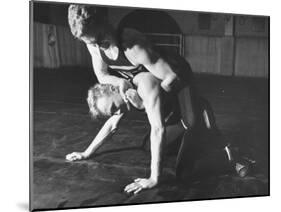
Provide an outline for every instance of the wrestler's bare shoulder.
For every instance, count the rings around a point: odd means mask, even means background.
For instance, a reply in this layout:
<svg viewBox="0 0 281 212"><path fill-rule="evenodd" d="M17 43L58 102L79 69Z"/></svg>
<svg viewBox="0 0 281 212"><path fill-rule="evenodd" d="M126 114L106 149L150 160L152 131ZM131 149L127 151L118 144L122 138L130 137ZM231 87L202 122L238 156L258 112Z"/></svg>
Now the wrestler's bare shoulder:
<svg viewBox="0 0 281 212"><path fill-rule="evenodd" d="M146 83L155 85L160 84L161 81L154 76L149 72L142 72L138 74L134 77L133 82L135 85L144 84Z"/></svg>
<svg viewBox="0 0 281 212"><path fill-rule="evenodd" d="M143 98L144 98L152 92L159 92L160 86L160 80L155 77L149 72L142 72L135 76L134 80L133 78L133 83L137 86L139 95Z"/></svg>

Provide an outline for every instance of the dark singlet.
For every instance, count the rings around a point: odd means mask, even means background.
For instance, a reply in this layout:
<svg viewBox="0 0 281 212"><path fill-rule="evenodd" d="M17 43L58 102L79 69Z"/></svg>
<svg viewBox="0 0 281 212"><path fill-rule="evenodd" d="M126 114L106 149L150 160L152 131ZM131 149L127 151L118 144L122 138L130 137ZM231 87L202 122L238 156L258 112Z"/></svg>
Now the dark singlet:
<svg viewBox="0 0 281 212"><path fill-rule="evenodd" d="M100 49L100 53L103 60L107 65L112 66L134 66L126 57L124 53L124 51L122 51L118 46L119 51L118 56L116 60L113 60L107 57L104 51Z"/></svg>
<svg viewBox="0 0 281 212"><path fill-rule="evenodd" d="M178 76L182 84L189 84L192 78L192 71L190 66L188 62L182 57L177 54L175 54L170 51L164 50L152 45L148 40L138 34L131 33L131 36L129 31L136 31L131 29L119 29L117 35L118 41L117 46L119 50L118 56L116 60L113 60L107 57L105 53L102 49L99 50L102 58L105 63L110 66L134 66L127 58L124 52L124 50L131 47L136 44L143 46L147 45L154 50L153 53L150 52L149 56L151 60L156 62L158 58L162 57L169 64L173 70ZM121 77L131 81L138 73L145 72L149 71L143 66L141 65L136 67L129 70L119 69L112 69L114 73L118 73Z"/></svg>
<svg viewBox="0 0 281 212"><path fill-rule="evenodd" d="M107 65L112 66L134 66L126 57L124 51L119 47L118 46L119 51L118 56L116 60L113 60L107 57L104 51L100 49L100 54L103 60ZM143 72L147 72L147 70L141 65L129 70L119 69L114 69L115 73L116 72L122 77L126 79L131 81L138 73Z"/></svg>
<svg viewBox="0 0 281 212"><path fill-rule="evenodd" d="M167 123L171 123L176 122L180 120L180 115L179 108L177 102L177 98L173 98L173 94L163 93L165 101L164 100L163 114L164 112L165 122ZM117 58L116 60L112 60L108 58L105 54L103 50L100 50L100 53L103 60L107 65L112 66L133 66L133 65L126 57L123 51L119 49L119 53ZM143 72L147 72L147 71L144 67L140 66L130 70L124 70L114 69L114 72L117 72L124 78L131 81L138 73ZM140 111L144 111L145 110L140 110L136 108L130 103L131 106Z"/></svg>

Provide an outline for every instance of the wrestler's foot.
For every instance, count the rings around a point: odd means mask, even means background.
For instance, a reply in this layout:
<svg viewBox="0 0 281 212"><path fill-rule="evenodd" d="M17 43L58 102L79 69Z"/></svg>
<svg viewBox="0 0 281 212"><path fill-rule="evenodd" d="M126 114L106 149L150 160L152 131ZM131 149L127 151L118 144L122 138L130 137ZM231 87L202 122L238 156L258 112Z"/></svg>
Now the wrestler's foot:
<svg viewBox="0 0 281 212"><path fill-rule="evenodd" d="M242 177L242 178L248 175L252 166L253 165L257 162L246 157L241 157L239 153L239 149L237 148L232 147L231 145L228 145L224 148L227 154L229 162L233 165L230 166L234 167L234 170L237 175L238 173L238 176Z"/></svg>
<svg viewBox="0 0 281 212"><path fill-rule="evenodd" d="M235 163L235 170L238 175L239 176L243 178L244 177L248 175L252 167L252 166L257 162L246 157L241 157L238 162L237 160Z"/></svg>
<svg viewBox="0 0 281 212"><path fill-rule="evenodd" d="M235 162L235 170L238 175L239 176L243 178L244 177L249 173L249 165L245 164L242 164L237 162L236 164Z"/></svg>

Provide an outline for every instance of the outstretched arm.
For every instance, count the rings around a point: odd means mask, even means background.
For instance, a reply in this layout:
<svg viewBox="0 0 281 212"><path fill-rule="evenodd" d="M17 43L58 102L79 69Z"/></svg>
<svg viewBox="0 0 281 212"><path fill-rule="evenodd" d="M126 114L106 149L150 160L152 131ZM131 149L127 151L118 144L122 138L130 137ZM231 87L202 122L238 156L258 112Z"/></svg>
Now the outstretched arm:
<svg viewBox="0 0 281 212"><path fill-rule="evenodd" d="M156 95L154 94L159 92L153 92L149 98L144 102L148 119L150 123L151 127L151 132L150 136L151 144L151 170L150 179L151 179L157 183L159 178L160 173L161 157L162 144L164 139L164 134L165 130L161 115L161 102L160 95Z"/></svg>
<svg viewBox="0 0 281 212"><path fill-rule="evenodd" d="M139 81L142 82L138 84L138 92L143 101L144 106L148 117L149 122L151 126L151 132L150 136L151 142L151 170L150 177L146 179L147 178L141 178L137 179L132 183L125 187L125 192L132 192L137 193L143 189L152 188L158 184L161 168L161 153L163 141L165 137L165 130L163 121L161 113L161 99L159 81L154 78L151 74L148 74Z"/></svg>
<svg viewBox="0 0 281 212"><path fill-rule="evenodd" d="M66 155L66 159L70 161L73 161L85 159L89 157L90 157L90 155L94 153L103 142L116 132L118 125L118 124L123 116L123 114L119 115L114 115L107 120L99 132L91 143L88 147L84 152L74 152L70 154Z"/></svg>
<svg viewBox="0 0 281 212"><path fill-rule="evenodd" d="M125 53L127 57L133 64L138 65L143 65L148 70L156 77L161 80L161 87L167 92L171 91L174 86L176 86L178 77L167 61L158 54L154 49L151 44L146 38L143 34L135 30L127 29L123 39L127 41L128 44Z"/></svg>
<svg viewBox="0 0 281 212"><path fill-rule="evenodd" d="M132 61L134 61L134 63L143 65L150 72L156 77L161 80L161 86L164 90L168 92L172 90L172 87L176 85L175 84L177 81L178 77L167 62L162 58L160 56L155 62L151 57L149 51L154 51L151 49L144 48L138 45L136 45L126 52L128 52L128 54L132 55Z"/></svg>

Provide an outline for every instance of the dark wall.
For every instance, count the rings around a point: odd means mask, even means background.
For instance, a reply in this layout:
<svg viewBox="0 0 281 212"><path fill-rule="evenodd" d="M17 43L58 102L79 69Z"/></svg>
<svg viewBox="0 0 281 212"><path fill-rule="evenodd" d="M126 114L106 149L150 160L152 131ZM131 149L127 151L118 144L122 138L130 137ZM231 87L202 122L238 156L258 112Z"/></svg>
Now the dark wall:
<svg viewBox="0 0 281 212"><path fill-rule="evenodd" d="M116 28L120 25L127 25L139 27L141 31L150 32L173 33L181 34L183 37L182 48L184 53L184 57L189 61L194 71L198 73L206 73L210 74L266 77L268 76L268 62L269 18L261 16L242 15L238 15L184 11L139 9L135 8L121 7L108 7L108 19ZM35 25L34 36L35 66L40 67L57 68L61 66L83 66L88 68L92 66L90 56L84 44L74 39L70 32L67 21L67 12L68 4L59 3L49 3L41 2L39 3L34 3L34 17Z"/></svg>
<svg viewBox="0 0 281 212"><path fill-rule="evenodd" d="M140 9L127 7L101 7L107 9L108 17L109 21L116 27L120 24L122 25L123 19L132 19L130 25L144 25L140 28L146 28L146 25L154 25L157 27L152 29L146 29L152 31L156 29L160 31L168 25L172 22L174 23L175 27L171 29L171 32L176 33L180 31L188 35L215 35L220 36L225 35L227 24L232 17L235 17L235 36L257 36L268 37L268 33L269 21L268 17L262 16L240 15L236 15L215 13L199 12L185 11ZM34 22L64 26L68 27L67 16L67 11L69 4L63 3L39 2L34 2ZM142 16L143 11L147 15ZM171 19L167 18L168 15Z"/></svg>
<svg viewBox="0 0 281 212"><path fill-rule="evenodd" d="M59 25L63 26L67 26L68 25L67 18L67 13L69 4L45 2L34 2L33 10L34 12L34 21L37 22L48 24Z"/></svg>

